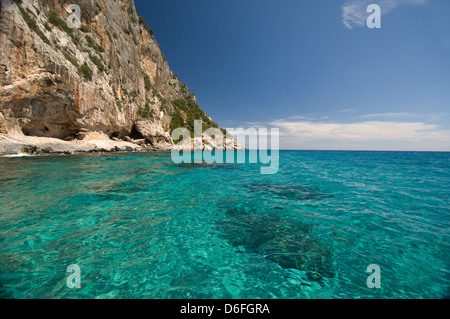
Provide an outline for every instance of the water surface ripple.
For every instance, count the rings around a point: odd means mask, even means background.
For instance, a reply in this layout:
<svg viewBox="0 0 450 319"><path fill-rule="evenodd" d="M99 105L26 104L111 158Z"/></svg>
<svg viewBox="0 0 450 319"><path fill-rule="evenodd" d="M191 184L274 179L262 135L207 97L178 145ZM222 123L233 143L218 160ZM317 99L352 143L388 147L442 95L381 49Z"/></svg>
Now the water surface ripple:
<svg viewBox="0 0 450 319"><path fill-rule="evenodd" d="M0 297L5 298L441 298L450 296L450 153L281 151L280 170L276 175L261 175L257 164L227 165L175 165L165 153L130 153L99 155L0 158ZM68 289L66 268L70 263L81 266L81 289ZM368 289L366 267L376 263L381 267L381 289Z"/></svg>

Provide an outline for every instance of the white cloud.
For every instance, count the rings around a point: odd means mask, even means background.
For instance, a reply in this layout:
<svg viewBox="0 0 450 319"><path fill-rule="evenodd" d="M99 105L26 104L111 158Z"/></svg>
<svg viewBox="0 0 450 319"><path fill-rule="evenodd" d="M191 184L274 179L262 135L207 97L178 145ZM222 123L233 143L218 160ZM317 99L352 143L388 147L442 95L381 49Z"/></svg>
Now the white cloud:
<svg viewBox="0 0 450 319"><path fill-rule="evenodd" d="M422 122L402 122L380 121L371 121L351 123L329 123L305 121L300 121L278 120L270 123L271 126L280 128L280 140L281 148L286 149L323 149L346 150L398 150L433 151L450 151L450 130L442 128L434 124L426 124Z"/></svg>
<svg viewBox="0 0 450 319"><path fill-rule="evenodd" d="M367 114L359 116L361 118L371 118L382 117L386 118L386 117L390 118L397 117L413 117L418 115L407 113L377 113L375 114Z"/></svg>
<svg viewBox="0 0 450 319"><path fill-rule="evenodd" d="M428 0L365 0L352 0L345 3L342 7L342 20L345 26L349 29L351 29L356 26L361 27L365 26L367 17L368 15L366 11L368 6L373 3L378 4L381 8L381 12L383 16L387 14L397 7L404 4L421 5L428 1Z"/></svg>

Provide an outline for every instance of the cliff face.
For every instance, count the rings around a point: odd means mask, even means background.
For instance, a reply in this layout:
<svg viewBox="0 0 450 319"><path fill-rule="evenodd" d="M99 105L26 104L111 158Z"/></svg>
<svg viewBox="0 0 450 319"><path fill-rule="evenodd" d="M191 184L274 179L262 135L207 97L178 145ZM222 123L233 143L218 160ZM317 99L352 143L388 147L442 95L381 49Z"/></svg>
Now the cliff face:
<svg viewBox="0 0 450 319"><path fill-rule="evenodd" d="M138 140L150 149L169 149L173 144L169 133L177 126L188 126L190 119L201 117L206 126L218 127L197 105L195 97L171 70L153 35L153 30L149 29L136 10L133 0L2 0L0 18L0 134L17 134L64 139L82 139L91 132L99 132L113 139ZM72 12L68 11L69 4L78 4L81 9L81 29L70 29L65 22Z"/></svg>

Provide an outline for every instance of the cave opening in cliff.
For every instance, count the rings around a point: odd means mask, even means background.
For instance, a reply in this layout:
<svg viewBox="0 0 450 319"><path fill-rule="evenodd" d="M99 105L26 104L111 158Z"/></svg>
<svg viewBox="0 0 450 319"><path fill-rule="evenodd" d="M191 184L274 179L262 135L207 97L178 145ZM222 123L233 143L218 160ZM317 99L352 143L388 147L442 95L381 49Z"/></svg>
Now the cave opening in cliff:
<svg viewBox="0 0 450 319"><path fill-rule="evenodd" d="M129 136L131 138L135 140L145 139L145 137L137 130L136 125L133 125L131 132Z"/></svg>
<svg viewBox="0 0 450 319"><path fill-rule="evenodd" d="M114 131L110 136L110 138L121 138L123 137L121 133L117 131Z"/></svg>
<svg viewBox="0 0 450 319"><path fill-rule="evenodd" d="M23 135L28 136L30 136L30 134L28 130L24 128L22 128L22 131Z"/></svg>

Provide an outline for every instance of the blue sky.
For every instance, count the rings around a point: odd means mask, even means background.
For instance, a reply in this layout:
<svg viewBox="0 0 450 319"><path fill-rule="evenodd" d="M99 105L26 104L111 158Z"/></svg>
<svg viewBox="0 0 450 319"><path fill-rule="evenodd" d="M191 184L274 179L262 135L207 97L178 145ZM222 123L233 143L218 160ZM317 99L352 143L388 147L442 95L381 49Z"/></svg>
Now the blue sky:
<svg viewBox="0 0 450 319"><path fill-rule="evenodd" d="M222 127L280 127L280 148L289 149L421 150L450 150L450 18L450 1L446 0L282 0L278 1L268 0L191 0L151 1L135 0L137 9L155 31L155 35L172 69L196 94L199 105ZM368 14L365 10L370 2L381 6L381 29L370 29L364 24Z"/></svg>

